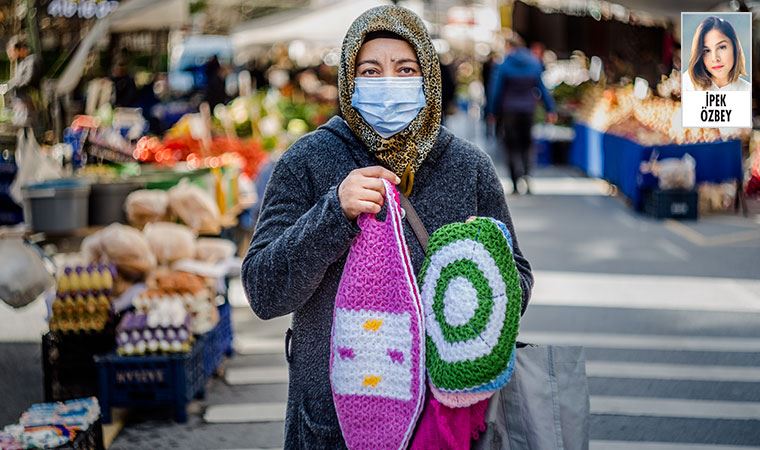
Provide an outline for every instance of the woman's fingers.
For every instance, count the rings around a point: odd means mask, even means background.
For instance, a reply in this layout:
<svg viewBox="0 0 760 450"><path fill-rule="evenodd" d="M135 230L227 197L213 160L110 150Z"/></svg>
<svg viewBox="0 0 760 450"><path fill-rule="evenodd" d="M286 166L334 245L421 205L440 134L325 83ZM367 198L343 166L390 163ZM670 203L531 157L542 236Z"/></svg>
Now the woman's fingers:
<svg viewBox="0 0 760 450"><path fill-rule="evenodd" d="M376 214L384 203L385 193L385 186L383 178L397 185L401 181L393 172L380 166L373 166L354 170L338 185L338 197L344 213L349 220L354 220L359 214L364 213Z"/></svg>
<svg viewBox="0 0 760 450"><path fill-rule="evenodd" d="M379 178L383 178L394 184L399 184L401 180L396 174L389 170L381 166L372 166L359 169L357 171L366 177Z"/></svg>
<svg viewBox="0 0 760 450"><path fill-rule="evenodd" d="M363 177L360 181L361 186L365 189L370 190L377 192L382 196L386 195L385 194L385 186L382 179L373 177Z"/></svg>
<svg viewBox="0 0 760 450"><path fill-rule="evenodd" d="M375 214L379 213L382 207L376 203L368 201L363 200L359 200L356 202L357 216L362 213Z"/></svg>
<svg viewBox="0 0 760 450"><path fill-rule="evenodd" d="M363 189L359 195L359 199L363 201L368 201L376 204L382 206L384 202L384 195L374 190L368 189Z"/></svg>

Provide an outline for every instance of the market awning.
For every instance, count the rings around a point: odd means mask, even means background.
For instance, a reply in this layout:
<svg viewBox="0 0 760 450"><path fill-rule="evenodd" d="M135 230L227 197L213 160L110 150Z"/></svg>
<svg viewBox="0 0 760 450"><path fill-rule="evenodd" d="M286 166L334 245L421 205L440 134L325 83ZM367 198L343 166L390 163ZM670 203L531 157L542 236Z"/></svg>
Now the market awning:
<svg viewBox="0 0 760 450"><path fill-rule="evenodd" d="M177 29L188 23L190 19L188 0L166 0L154 1L138 6L136 3L135 8L130 10L134 11L126 14L118 15L119 9L114 12L114 17L112 17L110 30L113 32L122 32L152 30ZM131 3L125 3L122 8L128 7Z"/></svg>
<svg viewBox="0 0 760 450"><path fill-rule="evenodd" d="M680 12L697 11L709 11L728 2L724 0L670 0L666 1L658 0L614 0L614 2L635 10L645 11L651 14L661 15L665 15L673 19L680 18Z"/></svg>
<svg viewBox="0 0 760 450"><path fill-rule="evenodd" d="M289 42L295 40L300 40L338 46L341 42L351 23L362 13L368 9L381 5L392 4L387 0L346 0L317 8L308 8L276 14L251 21L237 27L230 34L237 52L240 52L252 47L269 45L279 42Z"/></svg>
<svg viewBox="0 0 760 450"><path fill-rule="evenodd" d="M188 0L130 0L122 3L113 13L97 22L80 44L58 81L56 85L56 93L61 96L74 90L81 78L87 57L94 45L110 31L128 31L166 29L175 28L185 23L189 17Z"/></svg>

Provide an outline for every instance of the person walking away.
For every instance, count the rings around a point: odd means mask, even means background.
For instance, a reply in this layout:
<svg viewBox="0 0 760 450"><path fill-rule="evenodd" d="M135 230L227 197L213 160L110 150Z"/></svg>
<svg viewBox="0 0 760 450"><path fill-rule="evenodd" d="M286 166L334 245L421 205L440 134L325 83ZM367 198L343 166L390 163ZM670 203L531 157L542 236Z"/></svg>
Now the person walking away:
<svg viewBox="0 0 760 450"><path fill-rule="evenodd" d="M138 92L134 79L130 74L128 68L128 62L125 56L121 55L116 58L112 69L111 78L113 85L113 93L114 97L113 104L114 108L119 107L133 108L137 106Z"/></svg>
<svg viewBox="0 0 760 450"><path fill-rule="evenodd" d="M225 88L225 80L223 74L223 69L217 56L215 55L206 63L205 68L207 83L205 93L205 97L212 111L217 104L226 104L229 100Z"/></svg>
<svg viewBox="0 0 760 450"><path fill-rule="evenodd" d="M14 114L13 123L17 127L27 129L33 133L39 142L45 129L45 123L43 113L43 105L41 91L41 82L44 74L41 58L32 53L26 40L19 35L10 40L7 47L7 54L11 62L17 64L13 77L8 81L8 91L12 96L12 105Z"/></svg>
<svg viewBox="0 0 760 450"><path fill-rule="evenodd" d="M556 123L555 103L551 95L541 80L542 65L525 46L521 38L513 33L506 41L506 55L504 61L493 70L489 87L487 110L490 123L494 123L498 117L512 181L514 193L519 193L518 184L521 179L526 184L525 192L530 194L530 186L527 179L530 173L530 150L532 141L531 132L535 109L540 98L547 112L547 122Z"/></svg>

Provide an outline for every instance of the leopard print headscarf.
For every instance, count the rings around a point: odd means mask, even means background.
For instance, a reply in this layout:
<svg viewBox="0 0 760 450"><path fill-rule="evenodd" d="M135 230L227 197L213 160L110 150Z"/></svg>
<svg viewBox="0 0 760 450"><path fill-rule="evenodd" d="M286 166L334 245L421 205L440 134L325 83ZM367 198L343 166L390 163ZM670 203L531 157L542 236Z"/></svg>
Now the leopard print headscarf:
<svg viewBox="0 0 760 450"><path fill-rule="evenodd" d="M442 105L441 80L439 60L429 35L421 19L410 10L397 6L380 6L368 10L355 20L349 29L343 41L338 81L340 110L349 127L376 156L382 164L402 178L400 189L407 197L412 192L414 176L433 147L440 130ZM355 65L356 58L366 35L376 31L389 31L397 34L409 42L416 52L423 76L423 89L427 104L406 129L387 139L382 138L361 116L351 105L351 98L354 91Z"/></svg>

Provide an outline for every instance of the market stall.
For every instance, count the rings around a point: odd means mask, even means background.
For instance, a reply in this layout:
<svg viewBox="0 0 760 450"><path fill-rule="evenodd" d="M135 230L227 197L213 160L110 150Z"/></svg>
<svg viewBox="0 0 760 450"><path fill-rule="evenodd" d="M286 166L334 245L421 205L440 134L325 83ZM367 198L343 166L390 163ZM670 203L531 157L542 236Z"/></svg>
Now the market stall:
<svg viewBox="0 0 760 450"><path fill-rule="evenodd" d="M680 102L671 99L671 95L679 93L675 74L673 78L663 80L658 89L663 96L635 95L633 85L603 89L598 87L587 92L582 106L577 112L577 120L574 126L576 137L571 147L570 162L588 175L605 179L618 188L638 211L645 210L650 192L661 187L658 179L646 170L647 163L665 160L683 159L686 155L693 160L692 181L681 188L692 191L693 214L688 216L696 219L697 192L701 187L729 183L734 186L736 204L740 203L744 176L742 142L748 135L741 130L731 129L685 129L680 126Z"/></svg>

